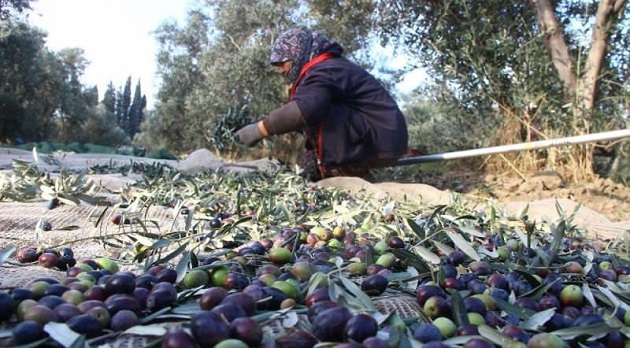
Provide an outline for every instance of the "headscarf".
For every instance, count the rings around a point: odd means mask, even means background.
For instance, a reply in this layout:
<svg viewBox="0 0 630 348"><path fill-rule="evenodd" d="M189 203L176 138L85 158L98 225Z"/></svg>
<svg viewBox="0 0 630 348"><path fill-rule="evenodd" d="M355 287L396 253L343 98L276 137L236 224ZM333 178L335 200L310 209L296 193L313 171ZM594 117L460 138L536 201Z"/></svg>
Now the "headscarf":
<svg viewBox="0 0 630 348"><path fill-rule="evenodd" d="M275 64L282 63L288 61L293 61L293 65L288 74L288 78L291 83L295 83L303 66L310 60L323 53L333 50L336 55L341 55L342 49L340 45L327 39L321 32L304 29L293 29L283 33L274 43L271 50L270 63Z"/></svg>

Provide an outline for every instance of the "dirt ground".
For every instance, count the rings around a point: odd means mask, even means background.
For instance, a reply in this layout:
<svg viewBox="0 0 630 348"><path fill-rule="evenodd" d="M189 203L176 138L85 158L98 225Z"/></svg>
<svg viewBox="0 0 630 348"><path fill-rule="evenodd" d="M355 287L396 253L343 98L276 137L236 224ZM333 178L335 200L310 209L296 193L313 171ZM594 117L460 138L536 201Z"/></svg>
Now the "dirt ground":
<svg viewBox="0 0 630 348"><path fill-rule="evenodd" d="M568 199L581 204L605 216L613 222L630 220L630 188L621 184L605 178L598 178L591 182L582 182L578 183L566 182L555 172L542 172L524 179L515 177L479 174L472 172L459 172L435 177L428 177L424 183L442 190L451 189L460 192L465 196L474 199L478 198L483 200L492 199L499 202L520 202L525 201L530 202L548 199Z"/></svg>

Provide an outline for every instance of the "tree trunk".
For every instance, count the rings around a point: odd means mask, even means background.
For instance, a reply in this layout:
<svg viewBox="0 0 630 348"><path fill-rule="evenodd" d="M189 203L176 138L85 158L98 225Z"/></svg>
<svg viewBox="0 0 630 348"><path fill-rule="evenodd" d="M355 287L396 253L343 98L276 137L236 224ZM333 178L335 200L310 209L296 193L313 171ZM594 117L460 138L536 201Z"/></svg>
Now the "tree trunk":
<svg viewBox="0 0 630 348"><path fill-rule="evenodd" d="M556 17L554 5L551 0L530 0L534 7L541 34L544 35L544 43L560 79L564 83L566 101L570 102L575 106L571 124L569 125L571 133L589 133L592 114L595 102L598 78L606 55L610 30L618 19L617 15L623 11L626 0L600 0L597 11L590 44L585 64L576 70L573 65L569 49L564 37L563 30ZM582 176L587 178L592 171L592 145L576 148L574 155L570 156L573 168L578 170L579 174L574 175L574 180L579 180Z"/></svg>
<svg viewBox="0 0 630 348"><path fill-rule="evenodd" d="M544 36L544 43L561 80L564 83L566 96L570 96L574 94L576 83L576 79L570 54L569 49L564 37L563 29L560 25L555 15L554 8L550 0L531 0L535 8L537 19L541 32Z"/></svg>
<svg viewBox="0 0 630 348"><path fill-rule="evenodd" d="M616 16L624 7L626 0L600 0L592 33L590 46L586 62L582 70L582 74L578 82L577 91L577 105L583 114L589 114L594 107L597 84L600 71L607 52L609 33L610 28L615 24Z"/></svg>
<svg viewBox="0 0 630 348"><path fill-rule="evenodd" d="M610 29L615 23L618 14L623 11L626 0L601 0L599 3L589 49L587 59L581 71L575 73L567 44L563 36L563 31L559 24L555 15L553 6L550 0L532 0L532 4L535 6L537 19L542 33L545 39L545 45L561 80L564 84L566 95L570 100L574 96L578 108L576 114L582 118L590 114L595 104L595 98L598 77L606 54Z"/></svg>

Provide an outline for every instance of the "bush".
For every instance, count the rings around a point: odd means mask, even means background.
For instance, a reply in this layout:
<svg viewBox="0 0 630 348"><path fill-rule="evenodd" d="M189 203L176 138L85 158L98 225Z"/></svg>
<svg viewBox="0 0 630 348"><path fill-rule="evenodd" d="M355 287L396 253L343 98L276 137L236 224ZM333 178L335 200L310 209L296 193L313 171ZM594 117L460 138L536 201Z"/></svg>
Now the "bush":
<svg viewBox="0 0 630 348"><path fill-rule="evenodd" d="M53 153L58 148L55 144L46 142L42 143L36 144L37 151L40 153L48 153L46 154Z"/></svg>
<svg viewBox="0 0 630 348"><path fill-rule="evenodd" d="M68 144L67 147L68 150L77 153L83 153L88 152L88 150L84 144L76 142L75 142Z"/></svg>
<svg viewBox="0 0 630 348"><path fill-rule="evenodd" d="M150 153L147 157L157 159L177 160L177 157L176 157L170 152L167 149L161 148L157 150Z"/></svg>
<svg viewBox="0 0 630 348"><path fill-rule="evenodd" d="M118 154L118 150L112 147L88 143L84 145L85 151L85 153L95 153L114 154Z"/></svg>

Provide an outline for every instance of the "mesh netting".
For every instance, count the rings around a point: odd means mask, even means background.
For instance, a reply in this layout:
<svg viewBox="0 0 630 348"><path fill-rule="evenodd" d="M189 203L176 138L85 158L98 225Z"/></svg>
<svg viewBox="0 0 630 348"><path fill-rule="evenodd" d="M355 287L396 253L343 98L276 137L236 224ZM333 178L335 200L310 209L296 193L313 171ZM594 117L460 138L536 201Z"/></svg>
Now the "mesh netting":
<svg viewBox="0 0 630 348"><path fill-rule="evenodd" d="M0 202L0 230L2 234L0 241L0 249L5 249L13 244L18 247L33 246L52 246L65 245L71 247L75 252L75 258L103 256L112 252L103 246L102 241L108 236L122 235L140 230L139 225L134 226L126 225L116 225L111 221L114 214L120 213L111 207L97 206L82 204L77 206L63 205L51 210L47 209L45 200L26 202ZM164 233L170 231L173 225L184 224L184 217L174 218L173 208L158 206L151 206L136 216L145 224L142 229L154 233ZM49 231L44 231L37 228L41 221L48 221L53 228Z"/></svg>
<svg viewBox="0 0 630 348"><path fill-rule="evenodd" d="M379 312L386 315L393 312L403 319L417 317L422 313L422 309L419 305L416 298L412 296L404 294L399 294L395 295L389 295L373 299L374 303Z"/></svg>
<svg viewBox="0 0 630 348"><path fill-rule="evenodd" d="M156 342L171 328L183 328L183 322L165 322L158 324L150 324L140 329L134 328L129 330L141 330L145 332L150 332L150 334L142 334L144 335L126 332L102 336L89 340L88 343L91 347L108 348L142 348L152 346Z"/></svg>
<svg viewBox="0 0 630 348"><path fill-rule="evenodd" d="M50 278L61 282L65 277L65 273L60 271L45 268L38 266L18 266L12 267L6 266L0 268L0 288L8 289L15 288L25 288L35 280L42 278Z"/></svg>

